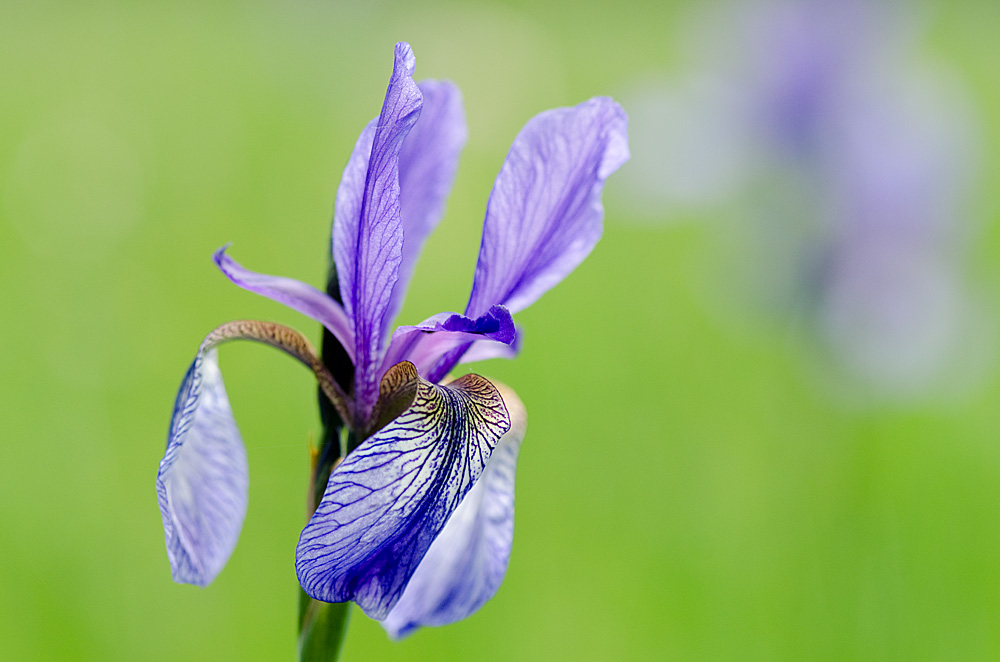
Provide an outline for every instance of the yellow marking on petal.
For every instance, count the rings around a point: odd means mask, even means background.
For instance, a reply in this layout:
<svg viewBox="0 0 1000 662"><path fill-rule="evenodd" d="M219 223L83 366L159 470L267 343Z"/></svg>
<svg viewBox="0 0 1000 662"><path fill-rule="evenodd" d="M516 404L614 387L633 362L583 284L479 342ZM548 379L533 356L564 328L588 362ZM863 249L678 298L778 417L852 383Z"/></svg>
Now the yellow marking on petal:
<svg viewBox="0 0 1000 662"><path fill-rule="evenodd" d="M320 450L314 443L313 434L310 430L308 434L308 440L307 440L311 471L314 472L317 464L320 452Z"/></svg>

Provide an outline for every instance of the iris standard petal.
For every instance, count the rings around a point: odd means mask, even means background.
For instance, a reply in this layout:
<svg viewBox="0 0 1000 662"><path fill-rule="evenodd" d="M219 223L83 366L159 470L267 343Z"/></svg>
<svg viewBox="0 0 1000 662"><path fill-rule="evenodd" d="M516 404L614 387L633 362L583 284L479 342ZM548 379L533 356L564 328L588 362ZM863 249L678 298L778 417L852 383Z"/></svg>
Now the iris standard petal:
<svg viewBox="0 0 1000 662"><path fill-rule="evenodd" d="M444 356L455 348L486 339L493 344L509 346L515 343L517 332L509 311L504 306L494 306L483 315L475 319L454 313L440 313L418 325L398 327L394 332L383 363L385 368L404 360L412 361L420 374L430 381L437 382L441 376L431 378L427 372Z"/></svg>
<svg viewBox="0 0 1000 662"><path fill-rule="evenodd" d="M350 453L333 471L322 500L301 535L296 554L296 571L304 591L317 600L332 602L354 601L372 618L385 619L445 523L481 475L499 439L511 426L501 395L490 382L476 375L467 375L444 387L420 379L412 406ZM415 380L417 376L412 364L404 363L393 367L393 371L407 370Z"/></svg>
<svg viewBox="0 0 1000 662"><path fill-rule="evenodd" d="M348 288L344 281L345 276L352 276L355 269L355 249L366 186L365 186L375 132L380 117L375 117L364 127L357 140L343 172L336 194L334 215L331 238L331 253L334 259L341 296L345 302L350 300Z"/></svg>
<svg viewBox="0 0 1000 662"><path fill-rule="evenodd" d="M261 295L283 304L319 322L333 334L344 348L350 358L354 360L354 338L349 321L343 308L328 295L309 285L294 279L256 273L244 268L226 254L228 246L224 246L214 253L214 260L220 269L233 283L247 290Z"/></svg>
<svg viewBox="0 0 1000 662"><path fill-rule="evenodd" d="M452 186L461 151L467 138L467 132L461 95L457 87L448 81L426 80L417 84L424 101L418 120L404 141L399 160L400 213L403 231L403 251L398 277L383 323L383 338L388 334L392 322L398 313L420 252L427 238L438 224L444 212L445 202Z"/></svg>
<svg viewBox="0 0 1000 662"><path fill-rule="evenodd" d="M415 59L409 45L402 42L396 45L394 67L380 116L362 135L348 164L338 191L333 230L333 256L337 268L344 308L352 324L355 341L355 394L358 419L364 422L376 400L380 375L375 374L380 365L383 348L385 320L402 259L403 233L400 216L399 155L404 140L417 119L421 108L421 93L412 79ZM365 164L365 146L370 132L371 148ZM364 167L365 177L359 176Z"/></svg>
<svg viewBox="0 0 1000 662"><path fill-rule="evenodd" d="M496 304L504 304L514 313L524 309L573 270L590 252L602 233L603 209L600 198L605 179L628 159L626 115L617 103L606 97L596 97L574 107L549 110L531 119L517 136L497 178L488 203L481 246L472 291L466 313L474 318Z"/></svg>
<svg viewBox="0 0 1000 662"><path fill-rule="evenodd" d="M217 350L202 347L198 352L183 381L176 400L165 454L159 465L157 491L165 534L167 551L175 581L205 586L214 579L228 560L237 541L246 512L248 497L248 471L246 453L230 407L217 361Z"/></svg>
<svg viewBox="0 0 1000 662"><path fill-rule="evenodd" d="M442 626L461 620L475 612L496 593L506 573L513 539L514 517L514 484L518 452L526 430L526 410L514 391L500 384L495 384L500 392L511 421L510 430L501 438L482 475L457 508L420 563L399 600L382 624L391 637L398 640L421 626Z"/></svg>

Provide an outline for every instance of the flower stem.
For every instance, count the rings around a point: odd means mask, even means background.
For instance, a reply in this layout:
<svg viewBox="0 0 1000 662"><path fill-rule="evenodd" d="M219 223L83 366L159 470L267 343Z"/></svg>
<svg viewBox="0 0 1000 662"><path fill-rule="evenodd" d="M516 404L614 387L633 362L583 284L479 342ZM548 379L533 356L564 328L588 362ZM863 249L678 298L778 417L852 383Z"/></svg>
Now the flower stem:
<svg viewBox="0 0 1000 662"><path fill-rule="evenodd" d="M349 621L350 603L328 603L315 600L299 587L299 625L298 649L300 662L335 662L339 657ZM314 451L308 494L308 518L314 512L324 493L330 474L341 459L341 449L346 446L354 435L353 431L345 427L342 420L333 419L326 421L321 449Z"/></svg>
<svg viewBox="0 0 1000 662"><path fill-rule="evenodd" d="M306 594L300 587L298 652L300 662L334 662L339 658L350 617L350 603L326 603L315 600Z"/></svg>

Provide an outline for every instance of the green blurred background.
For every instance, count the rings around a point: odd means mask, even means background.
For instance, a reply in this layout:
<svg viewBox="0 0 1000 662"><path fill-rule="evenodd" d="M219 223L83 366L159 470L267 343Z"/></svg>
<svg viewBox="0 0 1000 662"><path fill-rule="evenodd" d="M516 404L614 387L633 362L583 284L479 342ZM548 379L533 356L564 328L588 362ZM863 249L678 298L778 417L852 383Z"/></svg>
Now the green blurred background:
<svg viewBox="0 0 1000 662"><path fill-rule="evenodd" d="M214 248L233 241L232 256L252 269L322 283L333 200L342 168L361 126L377 112L390 73L392 44L405 38L417 54L417 77L451 78L464 92L470 136L444 221L426 249L402 317L404 324L464 305L471 282L485 201L510 140L533 113L601 94L619 95L634 77L676 68L675 27L692 2L621 5L570 0L550 3L274 2L230 3L4 3L0 24L0 341L0 658L12 660L292 659L296 640L294 546L304 521L309 439L319 433L313 380L300 366L266 347L236 344L222 350L222 367L251 462L250 509L234 556L214 584L203 590L171 582L153 484L176 388L203 335L222 322L245 317L277 320L319 338L317 324L227 283L209 259ZM631 220L614 176L607 187L605 236L590 258L566 281L517 318L527 332L520 359L474 368L516 387L531 415L518 475L516 540L507 579L497 596L472 618L447 628L422 630L400 644L388 641L380 627L355 609L343 660L1000 659L1000 374L993 366L959 397L845 406L816 384L809 342L778 317L762 324L718 315L718 230L707 217L660 224ZM932 3L918 53L956 69L984 121L981 232L968 260L987 288L1000 277L1000 81L997 5Z"/></svg>

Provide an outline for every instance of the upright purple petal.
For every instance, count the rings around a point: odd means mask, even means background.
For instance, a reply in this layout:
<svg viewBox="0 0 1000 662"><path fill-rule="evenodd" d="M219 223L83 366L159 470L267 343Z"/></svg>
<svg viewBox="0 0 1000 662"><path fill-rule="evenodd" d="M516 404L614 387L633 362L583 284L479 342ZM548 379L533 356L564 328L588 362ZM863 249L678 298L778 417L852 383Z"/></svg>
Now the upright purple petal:
<svg viewBox="0 0 1000 662"><path fill-rule="evenodd" d="M425 80L417 84L423 96L423 105L419 119L404 141L399 160L400 212L403 231L403 252L398 277L383 323L383 338L389 333L390 327L402 304L413 270L426 239L438 224L444 212L445 202L452 186L461 151L466 141L467 133L461 95L457 87L448 81Z"/></svg>
<svg viewBox="0 0 1000 662"><path fill-rule="evenodd" d="M227 255L226 246L219 249L214 255L214 259L220 269L233 283L247 290L261 295L283 304L323 324L337 338L353 362L355 350L353 334L350 323L343 308L328 295L305 283L289 278L256 273L244 268Z"/></svg>
<svg viewBox="0 0 1000 662"><path fill-rule="evenodd" d="M596 97L574 107L549 110L531 119L517 136L496 181L488 203L480 252L472 291L466 314L475 318L497 304L506 305L513 314L524 309L567 275L589 254L601 235L603 214L601 193L605 179L628 159L625 112L608 97Z"/></svg>
<svg viewBox="0 0 1000 662"><path fill-rule="evenodd" d="M467 375L444 387L421 380L413 404L384 428L366 440L333 471L321 503L300 536L296 557L297 576L305 592L320 601L337 602L353 600L372 618L383 619L395 605L421 560L456 508L482 474L499 439L511 426L501 395L491 383L476 375Z"/></svg>
<svg viewBox="0 0 1000 662"><path fill-rule="evenodd" d="M526 430L526 412L522 403L510 389L497 384L510 417L511 427L498 443L482 475L457 508L420 563L399 600L382 624L392 638L399 639L421 626L442 626L461 620L473 613L495 595L506 573L513 539L514 519L514 484L518 452Z"/></svg>
<svg viewBox="0 0 1000 662"><path fill-rule="evenodd" d="M354 300L348 295L353 291L353 284L349 290L345 283L345 278L352 277L352 283L357 264L356 247L366 189L366 183L374 138L380 116L376 116L364 127L357 140L343 172L336 194L334 216L331 239L331 250L334 258L342 298L346 305Z"/></svg>
<svg viewBox="0 0 1000 662"><path fill-rule="evenodd" d="M403 253L403 232L400 213L399 156L403 141L418 118L421 107L421 93L412 79L415 59L409 44L401 42L396 45L393 72L378 121L368 126L358 142L345 171L338 192L333 231L333 250L344 307L353 326L355 341L355 394L359 421L366 419L376 399L380 375L376 374L381 362L384 340L384 332L392 291L397 281ZM367 141L371 140L371 149L366 151Z"/></svg>
<svg viewBox="0 0 1000 662"><path fill-rule="evenodd" d="M206 349L203 344L184 378L176 400L165 453L160 463L156 483L168 554L174 581L204 586L214 579L228 560L237 541L246 512L248 497L248 470L245 450L230 407L214 349Z"/></svg>

